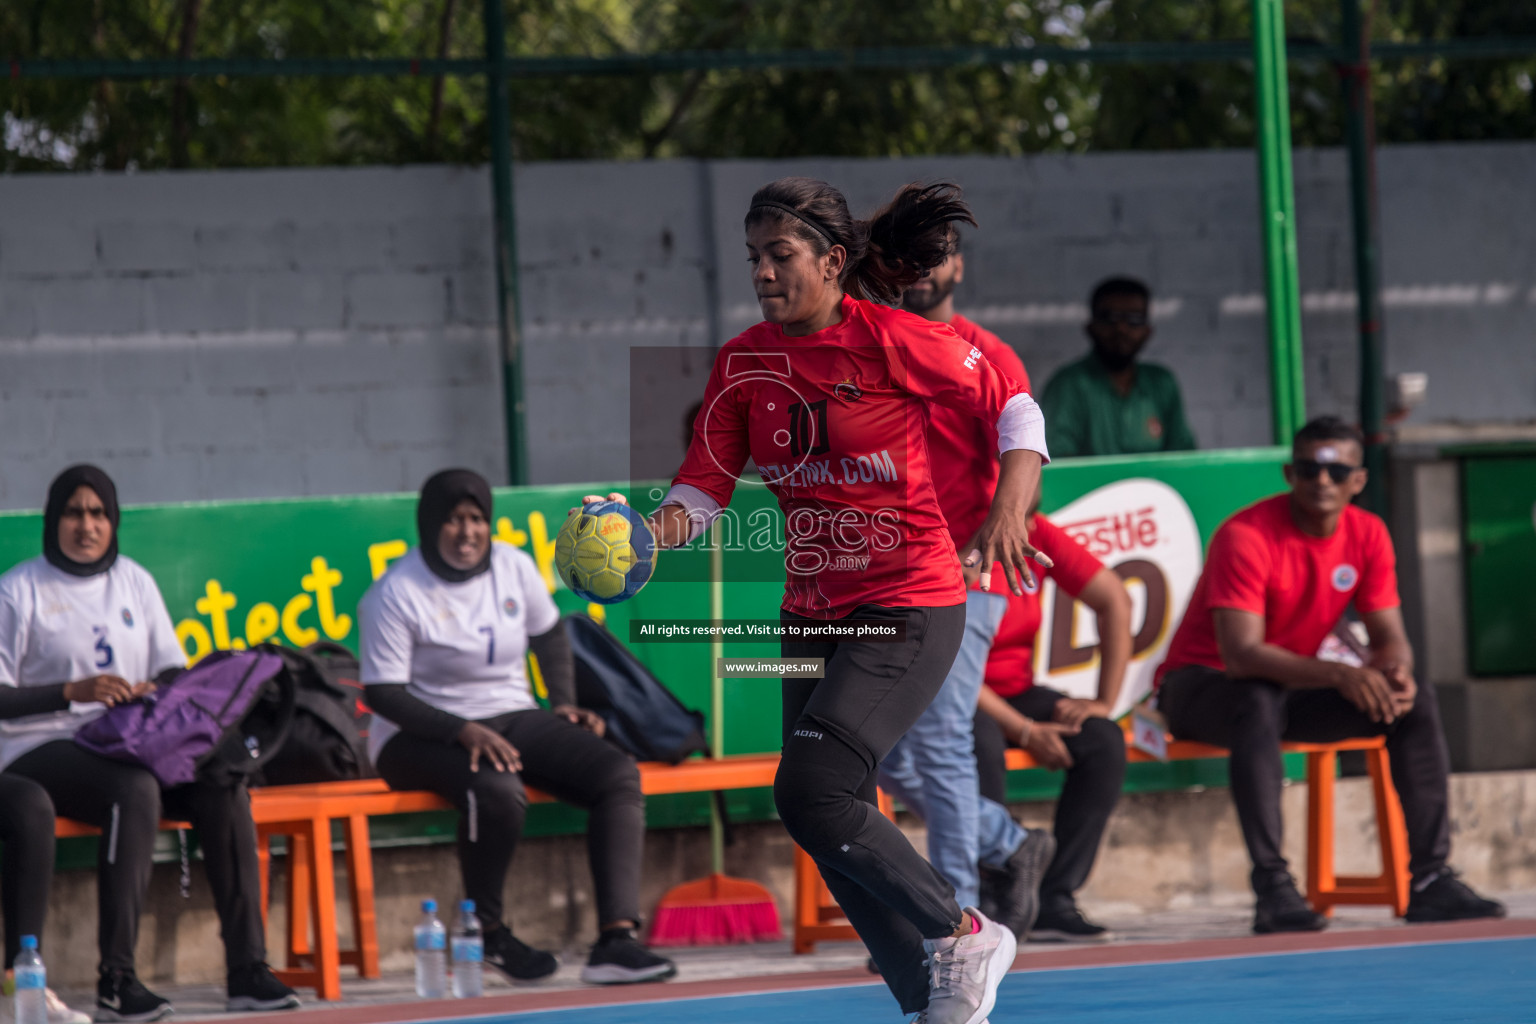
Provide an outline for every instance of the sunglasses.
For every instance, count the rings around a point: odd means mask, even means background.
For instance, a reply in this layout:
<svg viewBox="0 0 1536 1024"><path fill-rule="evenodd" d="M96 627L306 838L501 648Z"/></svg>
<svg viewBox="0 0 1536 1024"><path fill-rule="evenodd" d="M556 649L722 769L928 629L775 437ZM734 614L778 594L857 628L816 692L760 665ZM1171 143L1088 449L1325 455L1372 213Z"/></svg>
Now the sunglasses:
<svg viewBox="0 0 1536 1024"><path fill-rule="evenodd" d="M1334 483L1342 484L1356 471L1364 467L1337 462L1324 463L1313 460L1295 460L1292 464L1293 471L1302 479L1308 481L1317 480L1325 471Z"/></svg>

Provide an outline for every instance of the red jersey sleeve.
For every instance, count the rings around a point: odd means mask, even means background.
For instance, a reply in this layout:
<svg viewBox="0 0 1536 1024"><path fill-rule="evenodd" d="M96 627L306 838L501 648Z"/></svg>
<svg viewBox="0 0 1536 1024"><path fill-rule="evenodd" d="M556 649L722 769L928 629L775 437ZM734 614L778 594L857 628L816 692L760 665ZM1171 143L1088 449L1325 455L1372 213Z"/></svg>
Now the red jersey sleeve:
<svg viewBox="0 0 1536 1024"><path fill-rule="evenodd" d="M1262 616L1266 614L1266 592L1272 564L1271 545L1261 532L1245 524L1229 522L1219 528L1212 540L1205 567L1207 578L1207 608L1226 608L1250 612Z"/></svg>
<svg viewBox="0 0 1536 1024"><path fill-rule="evenodd" d="M1369 527L1366 537L1365 558L1359 586L1354 596L1355 609L1362 615L1401 606L1397 583L1395 553L1387 527L1380 519L1372 516L1367 519Z"/></svg>
<svg viewBox="0 0 1536 1024"><path fill-rule="evenodd" d="M987 343L977 345L988 359L1008 376L1020 384L1026 392L1032 391L1028 374L1022 361L1013 348L987 332L979 332L981 338L986 339Z"/></svg>
<svg viewBox="0 0 1536 1024"><path fill-rule="evenodd" d="M1076 597L1096 574L1106 566L1070 535L1042 515L1036 515L1031 533L1031 543L1054 560L1053 568L1042 570L1070 595Z"/></svg>
<svg viewBox="0 0 1536 1024"><path fill-rule="evenodd" d="M890 318L885 325L889 343L885 349L894 379L911 394L975 416L995 426L1005 406L1014 395L1027 393L1025 386L1011 377L958 335L949 324L930 321L910 314Z"/></svg>
<svg viewBox="0 0 1536 1024"><path fill-rule="evenodd" d="M739 476L750 455L746 405L747 399L742 389L728 387L725 369L733 355L750 360L751 351L728 343L718 353L705 389L702 408L696 420L693 438L681 468L673 481L674 486L685 485L697 488L723 508L728 506Z"/></svg>

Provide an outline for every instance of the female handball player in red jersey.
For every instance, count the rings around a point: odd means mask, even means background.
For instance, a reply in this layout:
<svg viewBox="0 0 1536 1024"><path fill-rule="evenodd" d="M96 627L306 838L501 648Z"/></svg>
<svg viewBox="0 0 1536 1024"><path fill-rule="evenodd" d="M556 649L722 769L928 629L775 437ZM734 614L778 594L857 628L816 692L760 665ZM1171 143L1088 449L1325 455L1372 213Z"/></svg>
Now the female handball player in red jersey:
<svg viewBox="0 0 1536 1024"><path fill-rule="evenodd" d="M981 1024L1016 953L1013 933L955 901L954 889L875 808L876 767L937 694L958 649L966 615L962 568L934 493L925 432L929 402L958 408L997 425L1003 467L991 511L965 561L990 569L1000 561L1015 592L1031 577L1026 558L1049 562L1029 545L1026 518L1046 455L1042 415L1029 394L945 325L884 305L949 255L953 222L974 222L954 185L906 186L870 221L854 220L840 191L812 179L785 177L757 191L746 215L746 240L753 283L765 320L727 343L717 355L686 460L652 521L661 548L686 545L727 505L749 456L785 514L787 584L781 621L796 629L856 619L892 626L900 641L783 638L785 658L825 658L824 678L783 681L783 754L775 785L776 807L791 837L810 854L899 1002L923 1024Z"/></svg>

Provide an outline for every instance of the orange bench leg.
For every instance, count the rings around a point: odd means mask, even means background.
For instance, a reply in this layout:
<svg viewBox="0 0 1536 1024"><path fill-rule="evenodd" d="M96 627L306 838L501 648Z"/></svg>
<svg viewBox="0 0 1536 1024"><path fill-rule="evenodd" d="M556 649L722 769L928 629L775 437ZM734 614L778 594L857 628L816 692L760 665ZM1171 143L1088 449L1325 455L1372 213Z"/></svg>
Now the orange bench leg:
<svg viewBox="0 0 1536 1024"><path fill-rule="evenodd" d="M273 973L290 985L312 987L320 1000L340 1000L340 964L336 920L336 891L330 839L330 821L324 817L288 824L289 868L287 899L289 919L286 967Z"/></svg>
<svg viewBox="0 0 1536 1024"><path fill-rule="evenodd" d="M1329 752L1308 753L1308 897L1314 908L1330 917L1336 905L1388 905L1398 917L1406 912L1409 889L1407 838L1400 802L1391 781L1389 756L1384 747L1363 750L1371 780L1378 840L1382 861L1382 872L1374 876L1340 876L1334 869L1335 822L1334 817L1336 754Z"/></svg>
<svg viewBox="0 0 1536 1024"><path fill-rule="evenodd" d="M316 986L318 997L323 1000L340 1000L339 946L336 917L336 893L330 837L330 819L320 818L310 822L312 840L309 844L311 874L313 879L313 908L315 931L316 967L320 975Z"/></svg>
<svg viewBox="0 0 1536 1024"><path fill-rule="evenodd" d="M257 843L257 850L260 893L260 906L264 931L267 924L270 893L270 863L271 859L270 844L270 836L262 832L258 828Z"/></svg>
<svg viewBox="0 0 1536 1024"><path fill-rule="evenodd" d="M1387 887L1395 915L1400 917L1406 914L1410 890L1409 856L1405 821L1399 797L1391 780L1389 758L1386 749L1366 751L1366 762L1371 777L1379 841L1383 865L1383 881Z"/></svg>
<svg viewBox="0 0 1536 1024"><path fill-rule="evenodd" d="M300 968L311 953L309 919L312 887L309 865L310 861L308 836L302 831L296 830L287 834L288 856L287 891L288 937L286 964L289 968Z"/></svg>
<svg viewBox="0 0 1536 1024"><path fill-rule="evenodd" d="M1307 857L1307 884L1308 900L1316 910L1331 917L1334 905L1329 898L1336 890L1334 863L1335 837L1335 780L1337 768L1337 755L1332 752L1307 753L1308 808Z"/></svg>
<svg viewBox="0 0 1536 1024"><path fill-rule="evenodd" d="M380 978L380 972L375 909L374 881L367 816L358 814L349 816L346 826L346 859L356 950L342 955L345 962L357 965L361 978Z"/></svg>

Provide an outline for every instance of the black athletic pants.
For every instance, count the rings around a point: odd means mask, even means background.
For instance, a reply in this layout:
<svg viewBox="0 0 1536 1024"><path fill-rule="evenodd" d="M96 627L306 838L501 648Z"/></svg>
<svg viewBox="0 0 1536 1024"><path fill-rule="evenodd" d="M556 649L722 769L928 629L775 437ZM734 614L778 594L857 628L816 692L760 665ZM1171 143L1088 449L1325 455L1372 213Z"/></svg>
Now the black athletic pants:
<svg viewBox="0 0 1536 1024"><path fill-rule="evenodd" d="M1408 836L1411 873L1416 881L1444 867L1451 849L1448 804L1448 756L1434 687L1421 684L1411 712L1389 725L1375 723L1334 689L1288 690L1263 679L1230 679L1221 671L1202 666L1185 666L1168 673L1161 684L1157 704L1174 736L1229 748L1231 792L1252 864L1252 884L1256 893L1265 893L1290 877L1282 849L1281 793L1283 777L1281 741L1332 742L1353 737L1386 735L1393 781L1402 802Z"/></svg>
<svg viewBox="0 0 1536 1024"><path fill-rule="evenodd" d="M53 804L45 790L34 782L14 775L0 774L0 840L3 844L3 865L0 869L0 911L4 917L5 970L11 968L20 949L20 937L25 934L37 935L42 949L43 931L55 860L55 816Z"/></svg>
<svg viewBox="0 0 1536 1024"><path fill-rule="evenodd" d="M196 827L225 947L228 971L266 960L255 830L245 785L201 781L163 790L149 770L98 756L65 739L43 745L14 761L5 772L34 780L47 791L59 815L101 828L98 853L99 963L103 969L133 969L138 926L151 874L154 843L161 817L189 821Z"/></svg>
<svg viewBox="0 0 1536 1024"><path fill-rule="evenodd" d="M621 920L640 921L639 893L644 835L644 806L637 765L627 754L585 729L542 709L533 709L506 714L479 722L503 736L520 753L522 772L499 772L482 757L478 771L470 772L469 752L464 746L398 733L386 742L377 759L378 774L397 790L425 789L435 793L459 809L458 852L466 897L475 901L477 914L488 931L503 926L505 881L524 822L528 802L523 782L589 812L588 854L594 885L599 926Z"/></svg>
<svg viewBox="0 0 1536 1024"><path fill-rule="evenodd" d="M1073 894L1084 885L1092 869L1106 826L1121 793L1125 773L1126 755L1123 732L1116 723L1100 718L1089 718L1076 735L1062 737L1074 765L1066 770L1064 785L1055 809L1053 833L1057 843L1056 853L1042 880L1040 891L1041 906L1074 902ZM975 720L975 741L981 796L1006 805L1005 762L1006 741L997 722L978 710ZM1066 695L1038 685L1006 700L1019 712L1034 721L1051 722L1055 706Z"/></svg>
<svg viewBox="0 0 1536 1024"><path fill-rule="evenodd" d="M791 837L815 860L827 886L866 945L904 1013L915 1013L927 1007L929 986L922 940L951 936L963 917L952 887L913 847L900 830L877 810L877 766L933 700L948 673L962 640L966 608L964 604L949 607L889 608L867 605L855 609L848 618L905 621L907 637L903 643L781 641L784 658L825 658L825 673L822 679L786 679L783 684L783 753L774 789L776 808ZM784 611L785 623L818 622Z"/></svg>

